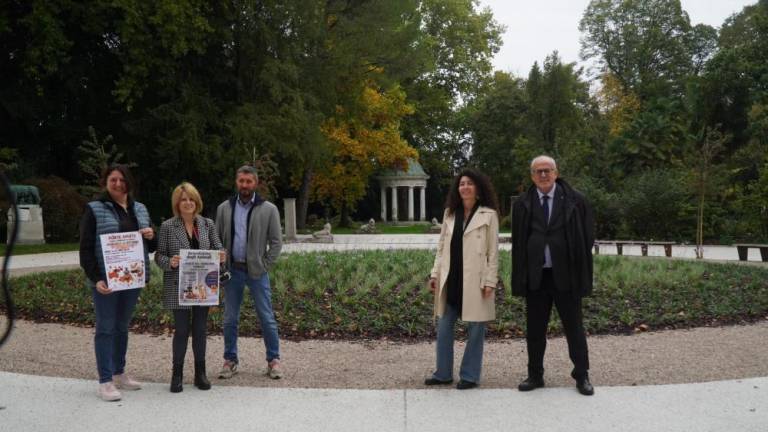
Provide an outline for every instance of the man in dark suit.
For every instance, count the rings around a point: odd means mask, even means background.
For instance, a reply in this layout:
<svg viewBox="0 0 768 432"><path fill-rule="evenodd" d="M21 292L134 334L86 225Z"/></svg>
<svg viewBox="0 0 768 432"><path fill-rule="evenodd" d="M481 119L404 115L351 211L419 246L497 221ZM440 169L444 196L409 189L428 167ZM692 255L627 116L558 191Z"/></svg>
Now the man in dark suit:
<svg viewBox="0 0 768 432"><path fill-rule="evenodd" d="M517 386L520 391L529 391L544 386L543 375L543 361L546 344L546 333L553 303L558 311L567 340L570 358L574 366L571 375L575 380L578 391L584 395L592 395L595 391L588 378L589 363L587 343L582 321L582 297L589 295L592 289L593 265L591 248L594 242L594 219L592 209L583 196L558 177L556 161L548 156L538 156L531 163L531 177L534 185L513 203L512 230L512 295L525 297L527 326L528 377Z"/></svg>

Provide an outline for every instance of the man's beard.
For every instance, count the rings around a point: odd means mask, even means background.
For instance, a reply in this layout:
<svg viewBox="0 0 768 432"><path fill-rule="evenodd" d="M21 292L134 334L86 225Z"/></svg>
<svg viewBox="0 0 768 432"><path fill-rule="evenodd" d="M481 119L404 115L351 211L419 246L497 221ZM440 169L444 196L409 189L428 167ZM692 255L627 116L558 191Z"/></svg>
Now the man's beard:
<svg viewBox="0 0 768 432"><path fill-rule="evenodd" d="M243 189L239 190L239 197L242 201L246 201L251 199L254 193L254 191L250 190L241 190Z"/></svg>

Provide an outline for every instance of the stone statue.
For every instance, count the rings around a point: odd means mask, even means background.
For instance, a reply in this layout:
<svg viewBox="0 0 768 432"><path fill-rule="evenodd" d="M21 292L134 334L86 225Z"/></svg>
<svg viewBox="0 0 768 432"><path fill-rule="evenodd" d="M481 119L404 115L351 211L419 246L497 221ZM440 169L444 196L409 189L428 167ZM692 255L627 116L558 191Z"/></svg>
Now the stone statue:
<svg viewBox="0 0 768 432"><path fill-rule="evenodd" d="M330 223L326 223L323 228L322 230L314 232L313 234L313 238L319 239L320 238L330 237L331 235L331 228L332 228Z"/></svg>
<svg viewBox="0 0 768 432"><path fill-rule="evenodd" d="M16 199L18 209L19 223L18 235L16 239L19 244L45 244L45 238L42 209L39 205L41 201L40 195L37 187L29 185L11 185L11 190ZM16 222L14 219L14 212L9 207L7 216L8 220L8 241L13 231L13 227Z"/></svg>
<svg viewBox="0 0 768 432"><path fill-rule="evenodd" d="M312 238L304 241L314 243L333 243L333 237L331 233L332 228L330 223L326 223L323 227L323 229L312 233Z"/></svg>
<svg viewBox="0 0 768 432"><path fill-rule="evenodd" d="M370 219L367 224L365 224L361 225L359 229L357 231L358 233L367 234L371 234L376 233L378 232L376 228L375 220L374 219Z"/></svg>
<svg viewBox="0 0 768 432"><path fill-rule="evenodd" d="M11 191L15 194L17 205L39 205L41 200L40 197L39 192L37 187L29 185L11 185Z"/></svg>
<svg viewBox="0 0 768 432"><path fill-rule="evenodd" d="M433 217L431 221L432 225L430 226L429 231L431 233L440 233L441 229L441 225L436 218Z"/></svg>

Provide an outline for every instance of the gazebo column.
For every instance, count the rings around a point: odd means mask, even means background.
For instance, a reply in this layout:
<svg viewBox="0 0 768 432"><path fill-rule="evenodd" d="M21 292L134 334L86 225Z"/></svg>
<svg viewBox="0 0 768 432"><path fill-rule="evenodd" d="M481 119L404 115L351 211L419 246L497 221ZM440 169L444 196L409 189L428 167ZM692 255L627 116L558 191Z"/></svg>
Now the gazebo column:
<svg viewBox="0 0 768 432"><path fill-rule="evenodd" d="M386 187L382 185L380 189L381 211L381 220L382 222L386 222L386 216L387 212L386 205Z"/></svg>
<svg viewBox="0 0 768 432"><path fill-rule="evenodd" d="M421 221L425 221L426 219L426 208L425 201L426 187L422 187L421 189L420 187L420 216L419 220Z"/></svg>
<svg viewBox="0 0 768 432"><path fill-rule="evenodd" d="M414 218L414 187L409 185L408 190L408 220L413 222Z"/></svg>
<svg viewBox="0 0 768 432"><path fill-rule="evenodd" d="M392 186L392 201L391 205L392 213L392 221L397 223L398 219L398 209L397 204L398 206L397 197L397 186Z"/></svg>

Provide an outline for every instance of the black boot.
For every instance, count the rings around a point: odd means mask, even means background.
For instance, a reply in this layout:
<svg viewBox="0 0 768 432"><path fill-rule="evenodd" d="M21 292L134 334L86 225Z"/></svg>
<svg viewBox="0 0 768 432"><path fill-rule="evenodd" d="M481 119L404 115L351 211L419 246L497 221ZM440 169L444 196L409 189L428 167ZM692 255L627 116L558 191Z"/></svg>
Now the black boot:
<svg viewBox="0 0 768 432"><path fill-rule="evenodd" d="M212 387L206 375L206 370L205 361L195 361L195 372L194 385L201 390L208 390Z"/></svg>
<svg viewBox="0 0 768 432"><path fill-rule="evenodd" d="M170 392L175 393L180 393L183 389L182 383L183 381L183 363L178 364L174 364L173 367L172 378L170 386Z"/></svg>

